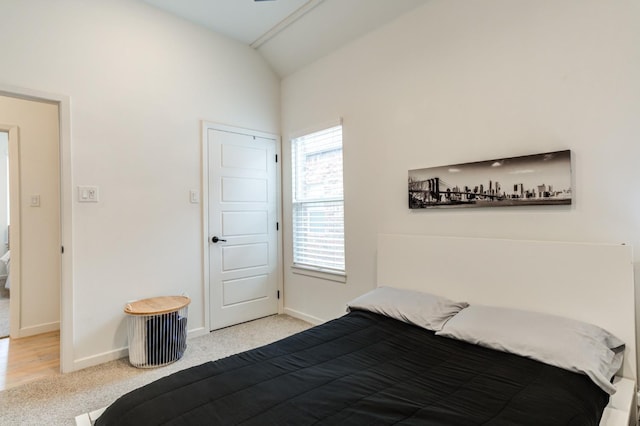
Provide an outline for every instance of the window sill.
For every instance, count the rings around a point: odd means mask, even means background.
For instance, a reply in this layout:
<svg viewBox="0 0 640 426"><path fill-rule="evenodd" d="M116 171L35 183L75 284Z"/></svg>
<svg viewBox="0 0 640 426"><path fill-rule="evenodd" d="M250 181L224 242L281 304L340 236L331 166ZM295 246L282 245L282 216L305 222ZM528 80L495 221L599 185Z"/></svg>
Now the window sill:
<svg viewBox="0 0 640 426"><path fill-rule="evenodd" d="M338 272L304 267L298 266L292 266L291 271L295 274L308 276L342 283L346 283L347 278L346 273L342 272Z"/></svg>

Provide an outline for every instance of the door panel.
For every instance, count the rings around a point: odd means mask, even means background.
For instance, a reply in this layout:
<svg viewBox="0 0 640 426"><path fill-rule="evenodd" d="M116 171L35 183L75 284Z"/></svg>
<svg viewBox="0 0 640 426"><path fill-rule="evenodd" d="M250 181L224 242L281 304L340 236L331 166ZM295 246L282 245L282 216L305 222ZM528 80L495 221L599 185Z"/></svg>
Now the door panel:
<svg viewBox="0 0 640 426"><path fill-rule="evenodd" d="M222 146L222 165L226 168L232 168L234 167L244 169L267 170L267 160L265 151L258 149L234 146Z"/></svg>
<svg viewBox="0 0 640 426"><path fill-rule="evenodd" d="M266 212L259 211L255 212L230 211L222 213L222 226L223 234L229 236L243 236L260 234L266 229L268 222L268 216Z"/></svg>
<svg viewBox="0 0 640 426"><path fill-rule="evenodd" d="M267 201L268 181L261 179L235 178L222 178L222 201L231 202L263 202Z"/></svg>
<svg viewBox="0 0 640 426"><path fill-rule="evenodd" d="M265 290L268 288L268 281L269 277L266 274L252 277L235 280L231 280L223 282L223 290L224 294L223 298L225 306L229 306L234 304L269 297Z"/></svg>
<svg viewBox="0 0 640 426"><path fill-rule="evenodd" d="M244 244L227 247L222 247L222 272L227 272L242 269L253 268L262 266L266 266L269 260L268 251L268 244L264 243L258 244Z"/></svg>
<svg viewBox="0 0 640 426"><path fill-rule="evenodd" d="M278 258L276 222L277 216L276 140L213 129L207 131L208 156L209 246L210 314L211 330L277 313L277 266ZM218 242L213 242L213 236L218 237Z"/></svg>

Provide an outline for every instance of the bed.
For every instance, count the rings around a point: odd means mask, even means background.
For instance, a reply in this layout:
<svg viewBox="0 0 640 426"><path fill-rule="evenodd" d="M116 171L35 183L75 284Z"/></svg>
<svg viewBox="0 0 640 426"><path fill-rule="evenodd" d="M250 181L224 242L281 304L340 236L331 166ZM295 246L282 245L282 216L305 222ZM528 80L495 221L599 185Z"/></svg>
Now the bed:
<svg viewBox="0 0 640 426"><path fill-rule="evenodd" d="M267 346L178 372L125 395L108 407L95 422L96 426L154 424L191 425L339 424L474 425L635 425L635 316L631 248L626 246L391 235L380 235L378 245L378 288L350 302L347 315ZM525 333L510 326L525 318L527 339L541 332L543 345L548 343L544 333L583 327L585 321L611 358L604 363L597 357L597 368L576 363L564 366L575 334L554 336L560 343L550 351L562 361L542 362L530 353L518 354L507 341L501 351L485 343L494 336L477 337L493 327L496 311L511 315L506 322L501 316L495 328L507 325L508 339ZM554 327L557 319L571 323L570 327ZM466 336L466 327L482 325Z"/></svg>

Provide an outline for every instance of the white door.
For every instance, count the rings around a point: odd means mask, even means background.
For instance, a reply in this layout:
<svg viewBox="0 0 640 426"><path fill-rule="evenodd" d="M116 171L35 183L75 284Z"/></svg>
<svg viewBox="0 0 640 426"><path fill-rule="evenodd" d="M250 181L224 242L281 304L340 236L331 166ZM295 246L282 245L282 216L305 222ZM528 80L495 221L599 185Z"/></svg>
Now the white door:
<svg viewBox="0 0 640 426"><path fill-rule="evenodd" d="M277 197L276 140L220 130L207 129L208 171L208 203L210 306L210 324L212 330L274 314L278 312L277 287L278 272L277 223Z"/></svg>

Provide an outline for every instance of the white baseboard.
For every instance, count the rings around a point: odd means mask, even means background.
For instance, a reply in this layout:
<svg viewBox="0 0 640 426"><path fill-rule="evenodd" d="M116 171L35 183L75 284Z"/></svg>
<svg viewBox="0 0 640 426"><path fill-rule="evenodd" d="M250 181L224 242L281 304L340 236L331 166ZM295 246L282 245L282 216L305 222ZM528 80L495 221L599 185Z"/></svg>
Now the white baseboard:
<svg viewBox="0 0 640 426"><path fill-rule="evenodd" d="M120 348L110 351L105 352L74 360L72 371L75 371L112 361L123 358L128 357L128 346L126 347ZM198 328L187 331L187 338L188 340L192 338L208 334L208 332L203 326Z"/></svg>
<svg viewBox="0 0 640 426"><path fill-rule="evenodd" d="M27 337L45 333L60 330L60 322L56 321L51 323L41 324L33 326L21 328L18 331L18 335L11 337L20 338Z"/></svg>
<svg viewBox="0 0 640 426"><path fill-rule="evenodd" d="M301 312L288 308L284 307L284 313L295 318L297 318L310 323L314 325L319 325L327 321Z"/></svg>
<svg viewBox="0 0 640 426"><path fill-rule="evenodd" d="M123 358L128 356L128 347L125 347L105 352L74 360L73 362L73 366L71 371L76 371L108 362Z"/></svg>
<svg viewBox="0 0 640 426"><path fill-rule="evenodd" d="M187 339L189 339L209 334L209 331L204 327L198 327L200 328L192 329L187 331Z"/></svg>

